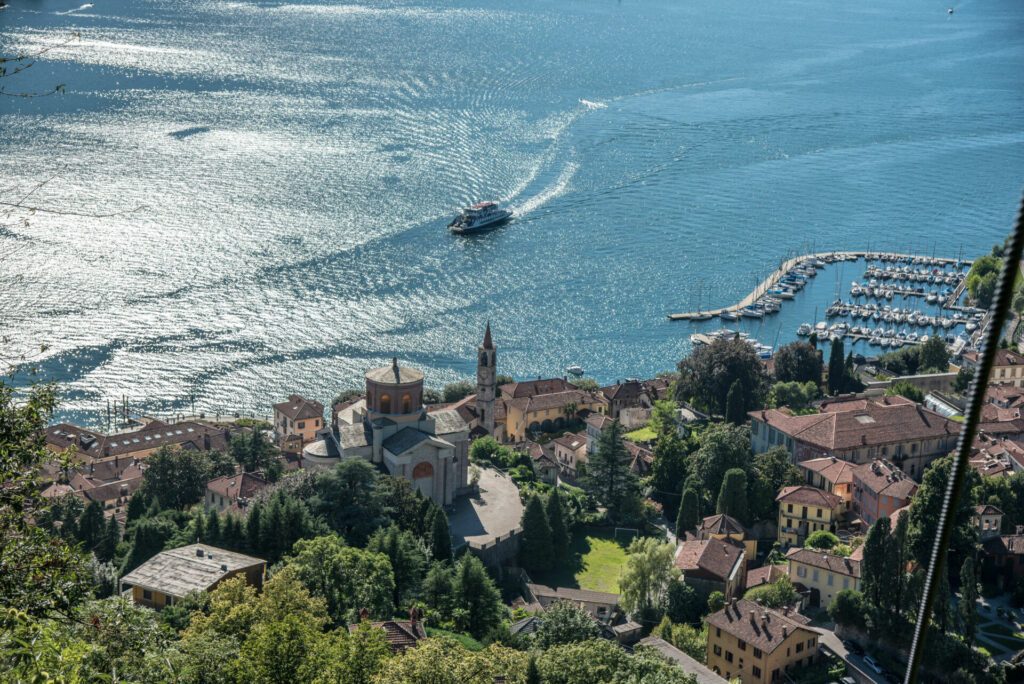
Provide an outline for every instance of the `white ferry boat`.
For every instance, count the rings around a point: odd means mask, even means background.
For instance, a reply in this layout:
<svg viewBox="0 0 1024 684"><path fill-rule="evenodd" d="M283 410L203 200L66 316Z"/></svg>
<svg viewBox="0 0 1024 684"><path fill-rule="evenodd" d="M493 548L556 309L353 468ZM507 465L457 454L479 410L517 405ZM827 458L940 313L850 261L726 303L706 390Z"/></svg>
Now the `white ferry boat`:
<svg viewBox="0 0 1024 684"><path fill-rule="evenodd" d="M495 227L505 222L511 218L513 213L511 210L502 208L496 202L484 201L465 208L460 215L451 222L448 227L453 233L462 234L469 234L481 232Z"/></svg>

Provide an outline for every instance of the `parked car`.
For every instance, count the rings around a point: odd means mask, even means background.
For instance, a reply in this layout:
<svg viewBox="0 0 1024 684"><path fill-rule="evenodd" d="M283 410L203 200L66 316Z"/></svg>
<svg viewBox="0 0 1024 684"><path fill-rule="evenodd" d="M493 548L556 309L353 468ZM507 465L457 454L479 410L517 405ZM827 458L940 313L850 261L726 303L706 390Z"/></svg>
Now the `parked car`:
<svg viewBox="0 0 1024 684"><path fill-rule="evenodd" d="M843 640L842 643L845 648L851 653L858 655L863 655L864 651L862 647L855 642L848 640Z"/></svg>
<svg viewBox="0 0 1024 684"><path fill-rule="evenodd" d="M874 671L877 675L881 675L886 671L877 662L872 656L868 655L864 657L865 664Z"/></svg>

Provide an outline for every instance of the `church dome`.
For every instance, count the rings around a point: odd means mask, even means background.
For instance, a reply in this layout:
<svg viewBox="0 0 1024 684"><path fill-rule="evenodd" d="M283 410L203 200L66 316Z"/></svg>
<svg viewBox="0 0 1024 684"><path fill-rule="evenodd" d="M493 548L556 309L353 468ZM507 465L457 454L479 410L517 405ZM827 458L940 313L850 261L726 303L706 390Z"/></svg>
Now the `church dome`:
<svg viewBox="0 0 1024 684"><path fill-rule="evenodd" d="M417 369L399 366L396 357L390 366L373 369L366 373L366 400L369 411L377 414L402 415L417 413L422 409L422 398L424 374Z"/></svg>

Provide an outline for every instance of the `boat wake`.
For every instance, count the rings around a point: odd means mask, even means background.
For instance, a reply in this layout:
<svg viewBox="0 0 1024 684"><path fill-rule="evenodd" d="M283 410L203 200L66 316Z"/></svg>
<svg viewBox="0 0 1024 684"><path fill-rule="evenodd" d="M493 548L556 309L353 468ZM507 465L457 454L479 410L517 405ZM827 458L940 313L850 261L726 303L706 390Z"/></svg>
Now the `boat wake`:
<svg viewBox="0 0 1024 684"><path fill-rule="evenodd" d="M568 188L579 167L578 163L569 161L563 168L554 182L537 194L527 199L513 208L517 217L523 217L534 211L550 201L564 194Z"/></svg>
<svg viewBox="0 0 1024 684"><path fill-rule="evenodd" d="M605 103L583 99L579 99L579 103L583 105L590 110L605 109L609 106Z"/></svg>
<svg viewBox="0 0 1024 684"><path fill-rule="evenodd" d="M68 15L84 10L94 7L94 4L90 3L86 3L76 8L64 11L58 12L53 13L59 15Z"/></svg>

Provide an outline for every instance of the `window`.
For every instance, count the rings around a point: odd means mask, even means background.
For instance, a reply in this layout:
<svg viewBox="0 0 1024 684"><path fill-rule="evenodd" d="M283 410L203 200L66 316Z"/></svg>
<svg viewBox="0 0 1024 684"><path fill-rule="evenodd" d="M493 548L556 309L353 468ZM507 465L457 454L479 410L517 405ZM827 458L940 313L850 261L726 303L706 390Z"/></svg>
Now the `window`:
<svg viewBox="0 0 1024 684"><path fill-rule="evenodd" d="M827 584L828 586L832 586L834 582L834 575L830 572L827 576Z"/></svg>
<svg viewBox="0 0 1024 684"><path fill-rule="evenodd" d="M792 513L793 511L793 505L791 504L787 504L787 513Z"/></svg>
<svg viewBox="0 0 1024 684"><path fill-rule="evenodd" d="M755 647L753 650L753 655L754 657L759 659L761 658L763 654L761 650L761 649Z"/></svg>
<svg viewBox="0 0 1024 684"><path fill-rule="evenodd" d="M795 649L796 653L800 653L803 651L804 647L803 641L799 643L797 643Z"/></svg>
<svg viewBox="0 0 1024 684"><path fill-rule="evenodd" d="M845 577L843 579L843 588L846 589L849 587L849 578Z"/></svg>
<svg viewBox="0 0 1024 684"><path fill-rule="evenodd" d="M716 626L716 637L721 637L721 632L720 628L717 628Z"/></svg>
<svg viewBox="0 0 1024 684"><path fill-rule="evenodd" d="M297 424L298 429L304 429L305 425L305 421L299 421Z"/></svg>
<svg viewBox="0 0 1024 684"><path fill-rule="evenodd" d="M391 413L391 397L387 394L381 394L379 401L380 411L383 413Z"/></svg>
<svg viewBox="0 0 1024 684"><path fill-rule="evenodd" d="M815 568L814 570L813 568L813 581L815 582L819 581L819 570Z"/></svg>
<svg viewBox="0 0 1024 684"><path fill-rule="evenodd" d="M754 677L759 678L761 677L761 671L759 667L755 665L752 669L752 673Z"/></svg>
<svg viewBox="0 0 1024 684"><path fill-rule="evenodd" d="M153 597L151 591L147 589L143 589L143 592L142 592L144 600L151 601Z"/></svg>
<svg viewBox="0 0 1024 684"><path fill-rule="evenodd" d="M734 657L732 652L727 650L726 652L725 650L725 657L726 661L730 663L734 661Z"/></svg>
<svg viewBox="0 0 1024 684"><path fill-rule="evenodd" d="M818 508L817 511L817 517L821 518L822 516L823 518L823 513L821 508Z"/></svg>
<svg viewBox="0 0 1024 684"><path fill-rule="evenodd" d="M407 393L402 396L402 412L407 413L411 412L411 395Z"/></svg>
<svg viewBox="0 0 1024 684"><path fill-rule="evenodd" d="M807 506L803 506L802 509L802 513L801 517L805 519L808 517L808 510Z"/></svg>
<svg viewBox="0 0 1024 684"><path fill-rule="evenodd" d="M740 651L745 651L746 649L746 643L742 640L738 639L738 647Z"/></svg>
<svg viewBox="0 0 1024 684"><path fill-rule="evenodd" d="M809 649L813 648L815 641L814 637L810 639L808 639L807 644L807 645Z"/></svg>
<svg viewBox="0 0 1024 684"><path fill-rule="evenodd" d="M721 647L717 644L713 646L713 651L716 656L721 656Z"/></svg>
<svg viewBox="0 0 1024 684"><path fill-rule="evenodd" d="M797 567L797 573L798 577L803 578L805 578L807 574L807 571L805 566L800 565L798 566Z"/></svg>

